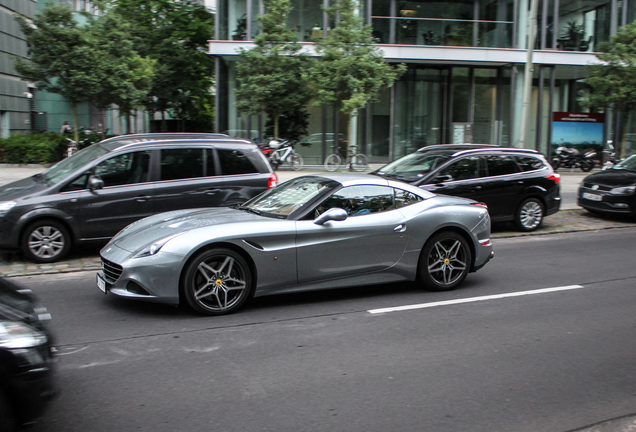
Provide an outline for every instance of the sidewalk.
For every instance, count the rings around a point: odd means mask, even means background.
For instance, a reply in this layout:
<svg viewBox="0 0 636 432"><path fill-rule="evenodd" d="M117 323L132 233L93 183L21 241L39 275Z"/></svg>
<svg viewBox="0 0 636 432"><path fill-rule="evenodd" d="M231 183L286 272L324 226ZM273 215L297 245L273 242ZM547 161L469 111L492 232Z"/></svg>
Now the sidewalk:
<svg viewBox="0 0 636 432"><path fill-rule="evenodd" d="M492 239L555 234L636 227L636 221L627 217L604 217L592 214L578 207L574 201L576 190L581 181L588 173L565 171L561 173L562 196L569 198L563 202L560 212L545 218L542 227L533 232L527 233L516 231L512 224L497 224L492 227ZM73 272L91 270L100 270L101 264L98 255L99 247L93 247L73 253L69 259L51 264L38 264L27 262L17 253L0 253L0 275L8 277ZM14 166L0 165L0 185L41 172L43 168L36 166ZM324 172L318 167L309 167L300 171L291 171L283 169L277 172L281 183L296 176Z"/></svg>

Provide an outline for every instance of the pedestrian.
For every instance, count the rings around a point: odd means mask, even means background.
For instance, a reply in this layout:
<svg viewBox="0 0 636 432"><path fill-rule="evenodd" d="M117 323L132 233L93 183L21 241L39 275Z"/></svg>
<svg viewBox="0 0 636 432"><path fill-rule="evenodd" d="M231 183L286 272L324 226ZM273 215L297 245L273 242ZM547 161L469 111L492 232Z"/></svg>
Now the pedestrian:
<svg viewBox="0 0 636 432"><path fill-rule="evenodd" d="M68 121L65 121L62 127L61 126L60 134L69 133L71 132L71 128Z"/></svg>

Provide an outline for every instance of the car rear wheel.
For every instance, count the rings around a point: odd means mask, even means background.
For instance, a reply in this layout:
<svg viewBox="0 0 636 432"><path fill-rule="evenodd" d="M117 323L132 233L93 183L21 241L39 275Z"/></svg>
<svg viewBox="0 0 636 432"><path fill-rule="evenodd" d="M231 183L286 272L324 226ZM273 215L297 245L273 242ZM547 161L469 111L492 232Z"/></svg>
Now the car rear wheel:
<svg viewBox="0 0 636 432"><path fill-rule="evenodd" d="M518 209L515 218L515 224L519 230L527 232L536 230L542 223L544 215L544 208L541 202L537 199L533 198L529 198L522 203Z"/></svg>
<svg viewBox="0 0 636 432"><path fill-rule="evenodd" d="M71 238L69 232L63 224L57 221L48 219L37 221L28 226L25 231L21 243L22 251L28 259L40 263L48 263L58 261L66 256L71 246Z"/></svg>
<svg viewBox="0 0 636 432"><path fill-rule="evenodd" d="M466 277L470 270L472 260L471 251L465 239L460 235L454 232L446 231L437 234L427 241L424 247L420 258L419 269L420 279L425 288L432 291L442 291L451 290L457 287Z"/></svg>
<svg viewBox="0 0 636 432"><path fill-rule="evenodd" d="M202 252L194 258L186 268L185 273L183 292L189 304L196 312L207 315L221 315L231 313L240 308L250 295L252 283L251 272L247 263L238 253L228 249L215 249Z"/></svg>

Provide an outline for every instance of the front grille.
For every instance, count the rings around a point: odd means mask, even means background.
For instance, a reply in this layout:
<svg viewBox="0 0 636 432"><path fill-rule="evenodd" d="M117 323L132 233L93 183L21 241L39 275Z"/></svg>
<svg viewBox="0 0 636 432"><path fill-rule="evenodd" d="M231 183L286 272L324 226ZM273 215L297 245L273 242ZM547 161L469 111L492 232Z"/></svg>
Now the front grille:
<svg viewBox="0 0 636 432"><path fill-rule="evenodd" d="M596 190L600 191L604 191L606 192L611 190L613 188L606 186L598 185L598 187ZM595 185L592 183L585 183L582 185L586 188L591 189Z"/></svg>
<svg viewBox="0 0 636 432"><path fill-rule="evenodd" d="M116 282L121 275L123 271L122 266L107 260L102 257L102 269L104 277L107 282L112 284Z"/></svg>

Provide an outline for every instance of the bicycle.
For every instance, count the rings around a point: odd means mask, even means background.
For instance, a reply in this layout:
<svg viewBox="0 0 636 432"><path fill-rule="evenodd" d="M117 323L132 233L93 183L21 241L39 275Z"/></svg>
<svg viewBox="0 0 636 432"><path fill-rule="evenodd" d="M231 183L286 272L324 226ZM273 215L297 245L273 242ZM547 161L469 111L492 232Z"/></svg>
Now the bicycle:
<svg viewBox="0 0 636 432"><path fill-rule="evenodd" d="M298 143L292 140L287 140L280 142L273 140L268 144L270 148L275 149L269 153L268 158L273 169L275 170L280 167L283 163L287 162L292 170L297 171L304 167L304 163L302 158L299 154L295 152L293 147Z"/></svg>
<svg viewBox="0 0 636 432"><path fill-rule="evenodd" d="M349 152L345 165L348 169L359 172L365 171L368 167L368 161L367 156L361 153L356 153L357 149L357 145L350 145ZM332 172L338 170L342 163L342 159L337 151L337 147L334 148L335 152L326 158L324 164L325 170Z"/></svg>

